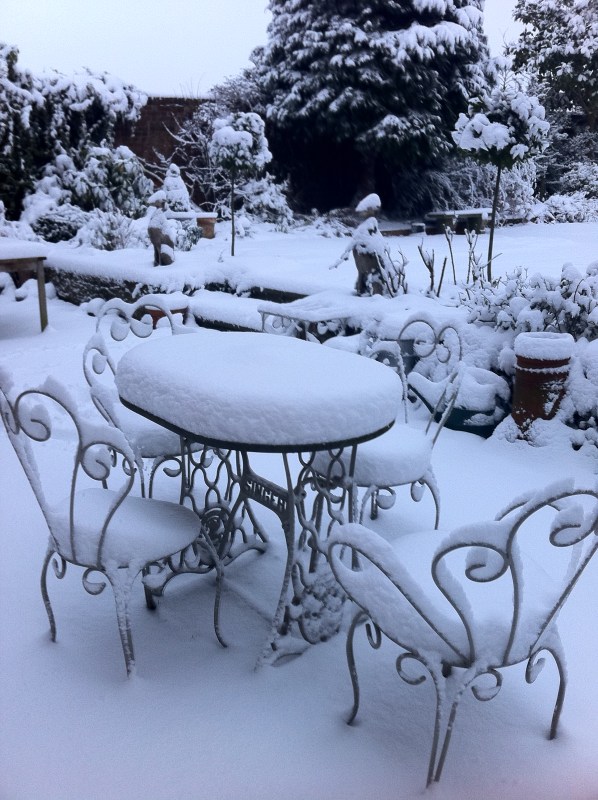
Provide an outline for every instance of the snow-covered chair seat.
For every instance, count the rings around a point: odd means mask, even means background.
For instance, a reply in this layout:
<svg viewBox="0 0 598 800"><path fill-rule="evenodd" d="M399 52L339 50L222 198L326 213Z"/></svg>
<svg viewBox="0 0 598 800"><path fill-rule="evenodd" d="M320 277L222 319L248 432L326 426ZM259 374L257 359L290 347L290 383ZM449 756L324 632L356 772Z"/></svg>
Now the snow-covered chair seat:
<svg viewBox="0 0 598 800"><path fill-rule="evenodd" d="M170 297L162 295L146 295L133 303L127 303L117 298L106 301L96 313L97 318L96 331L87 344L83 356L83 369L93 403L105 420L124 433L136 456L147 463L148 483L147 488L145 474L141 475L141 491L152 497L154 477L160 467L167 475L174 476L182 475L180 439L178 435L149 420L125 408L120 401L114 380L119 355L132 345L129 337L145 339L151 335L162 335L186 333L191 331L178 320L175 310L185 299L180 294ZM163 320L156 325L156 316L161 316Z"/></svg>
<svg viewBox="0 0 598 800"><path fill-rule="evenodd" d="M409 684L418 685L430 676L436 691L436 710L426 783L440 780L459 703L468 688L477 700L492 700L502 688L502 668L526 662L526 681L532 684L546 662L543 653L552 655L558 671L559 687L549 735L555 737L565 694L566 680L563 651L556 624L558 613L598 546L598 486L576 487L571 479L515 500L493 520L464 526L444 535L437 530L400 536L392 543L357 523L338 526L329 539L328 556L335 578L359 609L348 631L347 655L354 700L349 722L355 718L359 705L359 688L353 641L363 621L369 643L377 650L383 634L402 649L396 660L398 675Z"/></svg>
<svg viewBox="0 0 598 800"><path fill-rule="evenodd" d="M360 502L360 522L369 503L371 519L375 519L379 508L391 508L395 501L394 487L410 485L412 498L416 501L421 500L425 486L429 488L435 505L435 527L438 527L440 516L440 496L432 465L433 448L444 425L453 408L458 393L461 376L460 365L461 342L457 329L447 323L436 324L430 319L420 316L409 318L401 330L396 340L377 340L374 334L361 348L364 355L387 365L398 373L403 387L402 397L397 397L397 404L402 405L404 422L395 422L394 426L380 437L358 445L353 474L353 485L364 490ZM434 365L437 392L433 405L408 412L409 398L408 377L405 362L414 355L423 364L432 361ZM319 452L313 462L317 471L330 479L334 479L335 466L326 452ZM343 453L341 459L344 463L344 475L348 474L350 453Z"/></svg>
<svg viewBox="0 0 598 800"><path fill-rule="evenodd" d="M215 632L221 642L218 624L221 564L212 544L202 533L200 519L191 509L176 503L130 494L142 474L138 459L122 432L102 421L99 426L81 418L72 399L61 385L49 378L41 387L24 391L12 400L8 379L1 375L0 408L7 433L34 492L49 529L49 539L41 577L41 592L48 616L52 641L56 640L56 626L47 588L47 572L51 563L57 578L63 578L69 563L83 568L82 583L87 592L97 596L110 583L114 592L119 633L128 676L135 667L129 604L132 587L137 575L142 574L148 607L155 608L154 595L161 595L166 582L162 576L174 573L178 565L189 562L205 564L205 572L215 568L218 576L214 613ZM91 578L97 572L107 580Z"/></svg>
<svg viewBox="0 0 598 800"><path fill-rule="evenodd" d="M496 426L508 413L511 391L505 379L489 370L463 363L460 386L453 410L446 423L448 428L475 433L486 438L490 436ZM410 392L414 393L431 410L437 401L442 385L437 381L432 381L419 372L413 371L407 377Z"/></svg>

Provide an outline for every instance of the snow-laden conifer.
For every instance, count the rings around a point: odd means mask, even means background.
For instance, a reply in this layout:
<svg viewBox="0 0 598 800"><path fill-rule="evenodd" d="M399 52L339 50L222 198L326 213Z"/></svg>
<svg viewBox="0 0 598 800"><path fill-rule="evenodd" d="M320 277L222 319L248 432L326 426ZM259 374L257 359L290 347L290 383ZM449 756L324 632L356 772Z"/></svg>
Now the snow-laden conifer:
<svg viewBox="0 0 598 800"><path fill-rule="evenodd" d="M313 197L312 184L322 181L321 171L331 176L341 175L340 190L323 194L332 200L350 202L349 192L362 196L376 190L376 179L384 172L428 162L445 153L451 146L449 133L460 110L465 108L467 98L481 89L484 77L477 64L487 51L482 28L482 0L342 0L332 3L321 0L271 0L272 19L267 46L254 55L266 100L269 137L277 159L290 171L294 184Z"/></svg>

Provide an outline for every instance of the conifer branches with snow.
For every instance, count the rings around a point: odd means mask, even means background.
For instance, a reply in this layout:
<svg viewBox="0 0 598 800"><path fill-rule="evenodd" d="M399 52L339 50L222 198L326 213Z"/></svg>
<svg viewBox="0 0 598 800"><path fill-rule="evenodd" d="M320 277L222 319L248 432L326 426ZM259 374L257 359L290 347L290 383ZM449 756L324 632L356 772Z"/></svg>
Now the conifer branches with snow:
<svg viewBox="0 0 598 800"><path fill-rule="evenodd" d="M259 78L264 92L269 135L277 159L289 170L296 186L306 189L315 170L324 169L331 173L335 161L353 176L353 191L361 196L375 190L376 169L398 167L406 158L420 162L436 158L450 149L449 133L459 110L464 108L468 97L480 91L485 81L479 62L487 53L482 28L482 0L344 0L334 3L306 0L271 0L272 19L267 46L255 56ZM345 205L352 199L344 194Z"/></svg>

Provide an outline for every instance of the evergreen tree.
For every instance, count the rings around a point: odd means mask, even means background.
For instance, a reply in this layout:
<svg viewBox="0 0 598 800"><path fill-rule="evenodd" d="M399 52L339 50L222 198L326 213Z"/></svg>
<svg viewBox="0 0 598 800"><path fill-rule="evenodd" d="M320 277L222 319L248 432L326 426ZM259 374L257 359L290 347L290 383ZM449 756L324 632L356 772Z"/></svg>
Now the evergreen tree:
<svg viewBox="0 0 598 800"><path fill-rule="evenodd" d="M364 195L375 190L387 196L392 189L388 176L405 165L429 164L451 148L450 133L459 112L466 107L467 98L481 90L484 77L477 63L488 53L482 29L482 0L283 0L269 0L272 17L267 46L253 54L264 95L269 139L277 161L289 171L294 188L302 189L304 205L316 202L322 207L350 202L354 194Z"/></svg>
<svg viewBox="0 0 598 800"><path fill-rule="evenodd" d="M598 131L598 3L594 0L517 0L513 17L524 24L524 30L514 48L516 66L525 67L537 75L545 85L543 100L552 109L577 110L583 113L589 131Z"/></svg>

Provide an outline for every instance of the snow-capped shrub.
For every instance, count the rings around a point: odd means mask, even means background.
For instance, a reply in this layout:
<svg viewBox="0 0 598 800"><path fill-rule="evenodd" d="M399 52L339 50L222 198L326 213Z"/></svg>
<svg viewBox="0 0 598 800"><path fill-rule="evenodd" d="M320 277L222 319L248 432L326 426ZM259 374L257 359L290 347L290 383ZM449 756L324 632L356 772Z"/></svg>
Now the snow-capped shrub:
<svg viewBox="0 0 598 800"><path fill-rule="evenodd" d="M76 245L85 245L101 250L112 251L146 244L147 239L140 241L140 230L132 225L132 219L118 212L96 209L85 215L85 222L78 230L75 239Z"/></svg>
<svg viewBox="0 0 598 800"><path fill-rule="evenodd" d="M272 158L264 131L264 122L259 115L251 112L240 112L223 119L216 119L213 124L213 133L209 148L209 154L212 161L227 173L230 181L231 255L234 255L235 231L235 193L240 179L247 179L258 174Z"/></svg>
<svg viewBox="0 0 598 800"><path fill-rule="evenodd" d="M482 162L508 169L544 151L548 144L549 123L545 119L545 111L537 98L523 91L519 82L509 70L509 64L497 59L497 82L491 90L470 99L467 114L460 113L453 134L453 138L458 147Z"/></svg>
<svg viewBox="0 0 598 800"><path fill-rule="evenodd" d="M490 91L483 92L469 100L467 114L460 113L452 135L457 147L482 163L490 163L496 167L496 179L492 207L487 262L487 277L491 281L494 230L496 221L501 173L542 153L548 145L550 124L545 120L545 110L535 96L527 94L523 89L519 80L511 71L509 59L495 59L488 62L488 69L494 83Z"/></svg>
<svg viewBox="0 0 598 800"><path fill-rule="evenodd" d="M5 214L5 207L3 201L0 199L0 237L6 237L17 238L23 240L38 240L38 236L34 232L29 224L23 221L15 221L7 220Z"/></svg>
<svg viewBox="0 0 598 800"><path fill-rule="evenodd" d="M130 124L136 121L147 98L144 94L107 73L95 74L87 70L69 77L53 70L38 76L18 66L18 48L0 43L0 125L2 143L0 149L0 194L6 205L9 218L16 219L21 215L23 198L33 190L36 182L43 177L45 167L60 152L65 153L79 165L88 148L104 143L112 147L116 126L120 123Z"/></svg>
<svg viewBox="0 0 598 800"><path fill-rule="evenodd" d="M198 242L202 235L202 229L191 221L177 221L176 249L183 251L189 251Z"/></svg>
<svg viewBox="0 0 598 800"><path fill-rule="evenodd" d="M577 341L581 338L588 340L598 339L598 270L591 265L584 276L570 264L565 264L562 269L560 281L537 274L528 277L526 272L520 268L492 283L481 280L462 289L461 301L469 310L468 318L470 322L491 326L498 330L509 330L516 334L527 331L549 331L570 333Z"/></svg>
<svg viewBox="0 0 598 800"><path fill-rule="evenodd" d="M162 188L166 197L166 208L171 211L178 212L188 212L191 208L191 203L189 193L185 184L181 176L180 168L175 163L171 163L168 168L164 179Z"/></svg>
<svg viewBox="0 0 598 800"><path fill-rule="evenodd" d="M285 194L286 184L277 184L271 174L267 173L262 178L249 180L239 188L239 194L243 199L243 207L245 211L265 221L274 223L277 230L287 231L293 222L293 213L288 204Z"/></svg>
<svg viewBox="0 0 598 800"><path fill-rule="evenodd" d="M85 224L87 218L85 213L79 208L70 204L65 204L56 207L48 212L41 215L30 224L33 232L46 241L55 243L61 241L67 241L73 238L81 227Z"/></svg>
<svg viewBox="0 0 598 800"><path fill-rule="evenodd" d="M213 160L234 176L247 175L261 171L272 158L264 131L264 123L260 116L254 113L245 113L241 112L222 119L214 120L212 139L210 145L210 154Z"/></svg>
<svg viewBox="0 0 598 800"><path fill-rule="evenodd" d="M565 194L581 192L588 198L598 200L598 163L589 161L582 161L574 164L572 168L561 178L561 189Z"/></svg>
<svg viewBox="0 0 598 800"><path fill-rule="evenodd" d="M571 194L557 194L553 195L543 202L535 205L529 215L530 221L541 222L588 222L598 220L598 199L588 198L584 192L575 192Z"/></svg>
<svg viewBox="0 0 598 800"><path fill-rule="evenodd" d="M106 212L118 212L132 218L143 215L147 207L147 200L153 189L152 182L144 175L141 163L129 148L122 146L115 149L104 147L92 147L85 158L82 167L78 168L73 159L65 153L61 153L46 168L44 177L37 183L33 195L26 199L24 217L32 222L41 209L48 211L54 206L66 204L78 207L84 211L100 210Z"/></svg>

